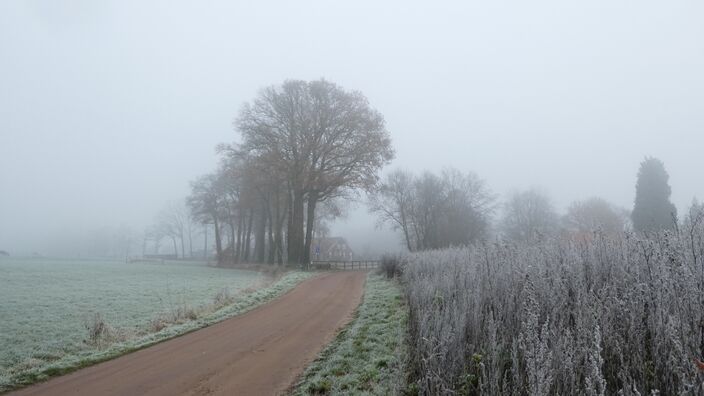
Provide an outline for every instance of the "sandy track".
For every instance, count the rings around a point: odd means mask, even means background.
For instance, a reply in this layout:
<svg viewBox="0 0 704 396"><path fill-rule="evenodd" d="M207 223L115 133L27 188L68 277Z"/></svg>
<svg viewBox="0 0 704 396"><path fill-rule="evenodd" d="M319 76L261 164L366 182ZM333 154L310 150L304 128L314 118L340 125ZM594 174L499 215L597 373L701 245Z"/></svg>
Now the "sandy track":
<svg viewBox="0 0 704 396"><path fill-rule="evenodd" d="M324 274L304 282L287 294L250 312L191 333L97 365L20 390L17 395L272 395L282 393L333 337L338 329L348 321L361 299L366 274L361 272L341 272Z"/></svg>

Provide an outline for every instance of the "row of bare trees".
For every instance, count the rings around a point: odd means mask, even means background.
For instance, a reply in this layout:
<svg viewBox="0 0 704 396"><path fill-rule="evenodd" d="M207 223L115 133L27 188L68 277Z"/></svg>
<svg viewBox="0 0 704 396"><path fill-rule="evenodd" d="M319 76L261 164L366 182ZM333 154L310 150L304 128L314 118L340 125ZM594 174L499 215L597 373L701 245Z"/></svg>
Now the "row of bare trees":
<svg viewBox="0 0 704 396"><path fill-rule="evenodd" d="M196 220L185 201L174 201L167 203L157 215L154 224L146 229L142 235L142 255L149 253L160 254L164 241L170 246L174 256L182 258L206 258L207 248L199 243L204 240L207 246L208 227Z"/></svg>
<svg viewBox="0 0 704 396"><path fill-rule="evenodd" d="M595 231L599 231L612 235L630 229L629 212L625 209L618 207L599 197L593 197L572 202L567 209L564 215L558 214L548 195L538 188L531 188L526 190L512 192L508 196L504 205L503 215L498 223L498 228L506 239L521 241L534 241L546 237L564 233L579 236L586 236Z"/></svg>
<svg viewBox="0 0 704 396"><path fill-rule="evenodd" d="M585 235L597 230L611 234L622 232L630 227L628 211L617 207L598 197L573 202L563 216L558 214L546 193L536 188L512 192L506 196L502 205L497 204L497 196L491 192L486 183L474 173L464 173L450 168L436 174L427 171L418 175L402 170L389 173L371 195L370 210L378 216L380 223L389 224L401 233L404 244L409 251L418 251L471 244L486 239L495 231L510 240L523 241L532 241L562 233ZM502 212L499 218L494 217L499 208Z"/></svg>
<svg viewBox="0 0 704 396"><path fill-rule="evenodd" d="M561 234L569 234L572 238L587 239L595 231L612 235L628 230L640 232L653 232L676 229L685 224L680 224L675 206L669 201L671 189L668 183L669 176L661 160L647 156L641 163L637 178L635 206L632 212L614 205L599 197L595 197L573 202L564 215L558 214L548 195L538 187L513 191L506 196L502 205L496 205L496 196L491 193L484 181L472 173L463 174L455 170L445 170L439 175L428 172L417 175L401 170L389 173L372 195L370 210L378 215L381 223L388 223L401 232L408 251L416 251L453 246L467 245L486 238L491 228L506 239L515 241L532 242ZM492 218L497 207L502 207L502 216L496 220Z"/></svg>
<svg viewBox="0 0 704 396"><path fill-rule="evenodd" d="M310 249L315 227L321 216L320 207L334 214L338 202L361 190L371 190L377 183L379 170L394 157L390 139L382 115L370 106L366 98L359 92L346 90L326 80L309 81L289 80L280 85L267 87L252 101L243 106L234 124L240 136L240 143L219 145L217 150L221 160L217 171L200 177L192 183L192 191L187 201L194 218L201 224L213 225L216 255L220 264L234 262L305 263L310 260Z"/></svg>

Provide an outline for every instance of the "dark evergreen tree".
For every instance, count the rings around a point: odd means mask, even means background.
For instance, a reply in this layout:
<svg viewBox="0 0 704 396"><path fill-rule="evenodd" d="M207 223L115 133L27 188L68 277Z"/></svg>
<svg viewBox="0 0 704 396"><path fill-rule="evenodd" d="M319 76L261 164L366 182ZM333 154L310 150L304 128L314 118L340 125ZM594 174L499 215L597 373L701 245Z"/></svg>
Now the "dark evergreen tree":
<svg viewBox="0 0 704 396"><path fill-rule="evenodd" d="M636 191L635 204L632 213L632 218L634 229L641 232L648 231L657 231L674 228L676 215L676 208L670 201L671 189L668 183L669 176L661 160L651 157L647 157L640 165L636 187Z"/></svg>

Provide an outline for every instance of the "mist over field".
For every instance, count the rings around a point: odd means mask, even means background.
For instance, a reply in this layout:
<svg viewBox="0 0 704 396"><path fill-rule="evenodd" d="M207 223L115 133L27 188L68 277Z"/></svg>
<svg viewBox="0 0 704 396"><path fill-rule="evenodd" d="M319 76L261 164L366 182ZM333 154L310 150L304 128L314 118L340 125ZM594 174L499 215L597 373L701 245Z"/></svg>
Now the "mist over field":
<svg viewBox="0 0 704 396"><path fill-rule="evenodd" d="M704 395L704 1L590 1L274 1L0 0L0 394L67 395L282 395Z"/></svg>
<svg viewBox="0 0 704 396"><path fill-rule="evenodd" d="M381 173L401 169L439 172L446 167L475 172L503 202L511 191L539 186L562 212L573 201L597 195L620 207L632 210L638 165L647 155L661 159L669 172L673 203L682 214L695 196L704 198L702 143L704 139L704 48L703 4L694 1L621 3L609 1L581 2L382 2L189 2L87 1L2 1L0 8L0 247L14 255L90 255L98 234L121 229L143 232L169 202L182 201L190 192L190 181L218 166L214 146L240 140L232 125L242 104L255 98L260 89L290 79L313 80L324 78L350 90L360 90L384 117L396 157ZM404 248L400 236L387 228L377 229L363 199L330 225L332 235L345 236L356 251L380 252Z"/></svg>

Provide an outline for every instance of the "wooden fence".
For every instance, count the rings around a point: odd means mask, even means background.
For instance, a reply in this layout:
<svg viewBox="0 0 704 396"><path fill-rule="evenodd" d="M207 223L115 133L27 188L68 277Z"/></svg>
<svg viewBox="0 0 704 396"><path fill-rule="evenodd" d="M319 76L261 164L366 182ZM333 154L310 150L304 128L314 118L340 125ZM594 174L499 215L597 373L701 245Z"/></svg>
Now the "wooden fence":
<svg viewBox="0 0 704 396"><path fill-rule="evenodd" d="M353 270L374 269L379 267L380 261L366 260L368 261L312 261L310 265L310 269L326 269L349 270Z"/></svg>

